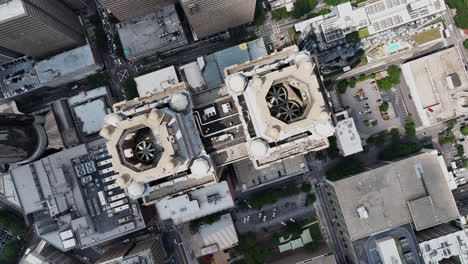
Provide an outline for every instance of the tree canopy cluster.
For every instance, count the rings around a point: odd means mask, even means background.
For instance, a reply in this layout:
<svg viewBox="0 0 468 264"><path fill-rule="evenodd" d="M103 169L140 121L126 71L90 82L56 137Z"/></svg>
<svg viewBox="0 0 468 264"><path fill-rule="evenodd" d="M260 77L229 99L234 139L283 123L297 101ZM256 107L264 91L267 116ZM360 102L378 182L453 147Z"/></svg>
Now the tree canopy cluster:
<svg viewBox="0 0 468 264"><path fill-rule="evenodd" d="M410 142L398 142L392 144L387 148L382 151L379 155L379 159L389 161L393 160L413 154L418 152L422 149L422 145L418 143Z"/></svg>
<svg viewBox="0 0 468 264"><path fill-rule="evenodd" d="M404 124L405 134L408 136L415 136L416 134L416 127L414 122L410 115L407 121L405 125Z"/></svg>
<svg viewBox="0 0 468 264"><path fill-rule="evenodd" d="M19 216L13 212L7 209L0 209L0 225L3 225L15 235L18 236L22 236L26 234L27 234L28 230L24 222L23 218Z"/></svg>
<svg viewBox="0 0 468 264"><path fill-rule="evenodd" d="M389 104L386 102L382 103L379 107L379 108L381 112L387 112L389 108Z"/></svg>
<svg viewBox="0 0 468 264"><path fill-rule="evenodd" d="M271 259L272 255L268 243L261 243L257 242L256 238L254 233L248 233L240 237L239 244L233 250L240 254L244 255L243 261L247 264L263 264Z"/></svg>
<svg viewBox="0 0 468 264"><path fill-rule="evenodd" d="M131 100L139 96L137 88L137 85L134 79L132 78L126 79L123 85L125 89L125 95L127 100Z"/></svg>
<svg viewBox="0 0 468 264"><path fill-rule="evenodd" d="M363 163L359 160L351 158L347 158L338 163L336 167L331 168L326 171L326 178L331 181L336 181L345 177L362 172L364 171L364 167Z"/></svg>
<svg viewBox="0 0 468 264"><path fill-rule="evenodd" d="M97 73L93 75L87 77L87 81L89 86L92 88L96 88L109 85L108 84L109 74L105 72L100 72L102 73Z"/></svg>
<svg viewBox="0 0 468 264"><path fill-rule="evenodd" d="M460 130L460 132L463 133L461 134L465 136L468 135L468 126L463 126Z"/></svg>
<svg viewBox="0 0 468 264"><path fill-rule="evenodd" d="M336 87L338 92L342 94L344 94L345 93L348 86L348 83L346 79L342 79L344 80L340 80L337 84Z"/></svg>
<svg viewBox="0 0 468 264"><path fill-rule="evenodd" d="M266 190L257 194L249 200L250 204L251 204L252 208L259 210L264 206L266 205L273 204L278 200L284 197L292 196L293 195L297 194L301 191L299 189L292 185L290 185L285 188L278 189L274 189Z"/></svg>
<svg viewBox="0 0 468 264"><path fill-rule="evenodd" d="M392 65L387 70L388 76L381 79L377 80L377 85L380 89L385 90L389 90L395 85L400 83L401 69L396 66Z"/></svg>
<svg viewBox="0 0 468 264"><path fill-rule="evenodd" d="M3 249L2 256L4 259L10 262L14 261L18 258L22 248L22 242L18 240L14 240L9 242L8 242Z"/></svg>
<svg viewBox="0 0 468 264"><path fill-rule="evenodd" d="M446 130L448 131L441 132L439 135L439 142L441 145L454 142L456 141L456 137L455 136L451 130Z"/></svg>
<svg viewBox="0 0 468 264"><path fill-rule="evenodd" d="M294 3L294 7L291 12L287 12L286 8L281 8L273 10L272 9L271 16L272 14L272 19L277 20L283 19L292 16L290 17L297 18L295 19L300 18L309 13L317 6L317 0L298 0ZM326 13L327 11L323 10L325 11L320 10L319 12ZM319 14L317 13L312 13L315 14Z"/></svg>
<svg viewBox="0 0 468 264"><path fill-rule="evenodd" d="M457 26L458 27L462 29L468 29L468 1L464 0L446 0L447 5L451 8L457 9L456 15L454 18L454 20Z"/></svg>

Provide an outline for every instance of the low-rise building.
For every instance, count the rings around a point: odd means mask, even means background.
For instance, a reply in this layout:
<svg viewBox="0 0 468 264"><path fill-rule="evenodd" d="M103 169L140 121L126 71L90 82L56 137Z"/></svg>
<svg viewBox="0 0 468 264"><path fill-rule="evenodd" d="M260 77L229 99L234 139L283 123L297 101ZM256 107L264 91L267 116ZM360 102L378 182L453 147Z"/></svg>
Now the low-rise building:
<svg viewBox="0 0 468 264"><path fill-rule="evenodd" d="M137 90L140 97L142 97L154 93L160 92L174 85L180 83L174 66L171 66L166 68L162 69L149 73L136 77L134 79L137 85Z"/></svg>
<svg viewBox="0 0 468 264"><path fill-rule="evenodd" d="M468 263L468 242L465 231L461 228L450 224L445 224L437 226L416 233L416 237L418 241L420 252L422 253L422 257L425 263L431 263L436 264L449 262L454 263Z"/></svg>
<svg viewBox="0 0 468 264"><path fill-rule="evenodd" d="M43 87L55 87L83 79L100 71L103 67L101 58L95 54L89 44L59 54L43 60L37 61L29 57L22 57L1 65L0 66L0 80L1 96L4 98L11 98L17 95L36 89Z"/></svg>
<svg viewBox="0 0 468 264"><path fill-rule="evenodd" d="M138 203L128 199L116 183L116 174L112 167L109 154L102 139L92 142L64 150L48 156L42 159L11 170L11 174L26 222L31 225L38 236L49 244L61 251L68 251L74 249L84 249L131 233L144 228L145 226Z"/></svg>
<svg viewBox="0 0 468 264"><path fill-rule="evenodd" d="M369 241L375 240L395 234L399 234L397 238L404 235L416 246L415 238L411 234L413 229L417 232L455 220L459 219L459 213L455 201L447 183L445 176L448 172L442 157L438 155L436 150L425 152L349 177L333 182L327 180L326 189L326 197L332 209L337 233L340 240L344 241L343 244L347 258L354 263L358 263L362 256L367 261L369 252L360 248ZM415 257L419 252L411 252ZM407 226L412 226L408 231Z"/></svg>
<svg viewBox="0 0 468 264"><path fill-rule="evenodd" d="M160 236L156 236L151 238L133 242L133 241L123 245L113 247L108 250L97 260L95 264L161 264L165 262L166 254L162 241Z"/></svg>
<svg viewBox="0 0 468 264"><path fill-rule="evenodd" d="M367 28L368 35L373 35L414 21L429 16L445 11L446 9L444 2L440 0L394 0L390 1L384 0L379 0L364 3L355 8L348 2L337 5L330 14L320 16L295 24L295 30L306 35L312 30L322 33L327 43L342 39L348 34L357 30Z"/></svg>
<svg viewBox="0 0 468 264"><path fill-rule="evenodd" d="M344 157L363 151L363 148L360 136L356 128L353 117L349 117L348 112L344 111L335 114L336 124L335 130L335 134L337 141L337 145L340 150L341 155L346 156Z"/></svg>
<svg viewBox="0 0 468 264"><path fill-rule="evenodd" d="M39 61L34 67L34 69L40 82L41 86L46 86L55 87L85 78L100 71L103 67L99 57L95 56L89 44L65 52L47 59Z"/></svg>
<svg viewBox="0 0 468 264"><path fill-rule="evenodd" d="M453 47L423 56L412 60L401 65L402 72L411 95L412 101L416 107L418 119L423 127L427 127L455 117L458 115L468 113L468 82L468 75L463 60L457 47Z"/></svg>
<svg viewBox="0 0 468 264"><path fill-rule="evenodd" d="M187 44L188 42L183 28L178 16L174 5L169 5L154 12L141 17L137 17L127 21L122 22L116 25L117 31L124 50L124 54L127 59L134 61L142 58L178 48Z"/></svg>
<svg viewBox="0 0 468 264"><path fill-rule="evenodd" d="M223 182L194 190L179 196L160 200L156 205L159 214L160 220L171 220L175 224L180 224L186 222L219 212L234 207L234 203L227 182L223 181Z"/></svg>

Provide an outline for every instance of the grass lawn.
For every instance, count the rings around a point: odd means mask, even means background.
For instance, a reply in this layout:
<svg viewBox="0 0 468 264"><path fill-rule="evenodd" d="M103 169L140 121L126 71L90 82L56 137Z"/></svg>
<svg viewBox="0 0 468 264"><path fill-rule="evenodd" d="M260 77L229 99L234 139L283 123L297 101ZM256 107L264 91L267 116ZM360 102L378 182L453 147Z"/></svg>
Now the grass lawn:
<svg viewBox="0 0 468 264"><path fill-rule="evenodd" d="M295 31L294 27L289 27L287 30L291 41L295 42L296 35L296 31Z"/></svg>
<svg viewBox="0 0 468 264"><path fill-rule="evenodd" d="M413 36L412 37L412 38L416 43L420 45L434 40L438 39L442 37L440 33L440 29L438 28L434 28L420 33Z"/></svg>
<svg viewBox="0 0 468 264"><path fill-rule="evenodd" d="M358 36L360 39L365 38L369 36L369 32L367 27L365 28L361 28L363 29L358 30Z"/></svg>

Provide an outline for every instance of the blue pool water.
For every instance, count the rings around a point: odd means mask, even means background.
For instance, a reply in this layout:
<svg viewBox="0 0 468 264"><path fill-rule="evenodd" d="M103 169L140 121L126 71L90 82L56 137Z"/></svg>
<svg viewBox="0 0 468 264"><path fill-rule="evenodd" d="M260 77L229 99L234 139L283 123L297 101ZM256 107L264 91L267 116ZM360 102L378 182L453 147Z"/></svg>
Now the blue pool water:
<svg viewBox="0 0 468 264"><path fill-rule="evenodd" d="M399 49L400 49L400 44L393 44L391 45L386 47L387 51L390 52L395 51Z"/></svg>

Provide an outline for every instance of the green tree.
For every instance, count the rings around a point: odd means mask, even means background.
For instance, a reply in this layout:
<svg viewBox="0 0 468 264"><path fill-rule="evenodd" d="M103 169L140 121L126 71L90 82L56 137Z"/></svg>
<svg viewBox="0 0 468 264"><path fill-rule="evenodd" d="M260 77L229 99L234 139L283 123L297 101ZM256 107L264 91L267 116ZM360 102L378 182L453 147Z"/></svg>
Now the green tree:
<svg viewBox="0 0 468 264"><path fill-rule="evenodd" d="M458 28L464 29L468 29L468 7L464 7L466 8L459 9L457 10L457 14L454 19L455 22Z"/></svg>
<svg viewBox="0 0 468 264"><path fill-rule="evenodd" d="M379 155L379 159L384 160L390 161L396 159L407 156L420 151L422 149L422 145L418 143L410 142L399 142L395 144L392 144L387 148L380 153Z"/></svg>
<svg viewBox="0 0 468 264"><path fill-rule="evenodd" d="M325 156L323 152L324 151L318 151L317 153L316 151L315 158L317 160L325 160Z"/></svg>
<svg viewBox="0 0 468 264"><path fill-rule="evenodd" d="M359 40L359 36L357 31L354 31L350 33L345 36L345 40L348 42L353 42Z"/></svg>
<svg viewBox="0 0 468 264"><path fill-rule="evenodd" d="M285 238L286 237L292 236L293 239L301 235L302 231L300 225L295 222L288 222L284 228L283 230Z"/></svg>
<svg viewBox="0 0 468 264"><path fill-rule="evenodd" d="M464 49L468 49L468 39L466 39L465 41L464 39L463 46L466 48Z"/></svg>
<svg viewBox="0 0 468 264"><path fill-rule="evenodd" d="M266 19L265 20L265 16L262 5L262 1L261 0L257 0L256 5L255 13L254 18L254 23L257 25L263 25Z"/></svg>
<svg viewBox="0 0 468 264"><path fill-rule="evenodd" d="M449 143L452 143L456 141L456 137L455 136L451 130L447 130L449 131L445 131L439 134L439 142L441 145Z"/></svg>
<svg viewBox="0 0 468 264"><path fill-rule="evenodd" d="M387 77L377 80L377 85L379 88L379 89L387 91L391 90L393 86L393 84L390 78L388 77Z"/></svg>
<svg viewBox="0 0 468 264"><path fill-rule="evenodd" d="M461 128L460 131L464 136L468 135L468 126L465 126Z"/></svg>
<svg viewBox="0 0 468 264"><path fill-rule="evenodd" d="M327 8L322 8L324 9L320 9L318 12L319 15L325 15L330 13L331 11L331 10Z"/></svg>
<svg viewBox="0 0 468 264"><path fill-rule="evenodd" d="M338 92L342 94L344 94L345 93L348 86L348 84L347 80L343 79L344 80L340 80L337 84L336 87Z"/></svg>
<svg viewBox="0 0 468 264"><path fill-rule="evenodd" d="M291 13L292 17L297 19L300 18L311 11L317 5L316 0L296 0L296 1L294 4L294 8L292 12Z"/></svg>
<svg viewBox="0 0 468 264"><path fill-rule="evenodd" d="M406 136L414 136L416 135L416 131L415 129L416 127L414 122L411 116L408 116L408 118L406 124L404 126Z"/></svg>
<svg viewBox="0 0 468 264"><path fill-rule="evenodd" d="M341 3L347 2L347 0L324 0L325 3L330 6L335 6Z"/></svg>
<svg viewBox="0 0 468 264"><path fill-rule="evenodd" d="M364 166L362 162L356 159L350 158L345 158L336 166L327 170L326 173L326 178L331 181L336 181L342 178L355 174L359 173L364 171Z"/></svg>
<svg viewBox="0 0 468 264"><path fill-rule="evenodd" d="M467 7L468 6L468 2L465 1L467 0L445 0L446 4L451 8L462 9Z"/></svg>
<svg viewBox="0 0 468 264"><path fill-rule="evenodd" d="M8 242L3 249L3 257L8 261L12 261L16 260L21 252L22 245L21 241L17 240L16 240Z"/></svg>
<svg viewBox="0 0 468 264"><path fill-rule="evenodd" d="M399 67L392 65L390 66L389 66L387 70L388 76L393 84L398 84L400 83L401 69Z"/></svg>
<svg viewBox="0 0 468 264"><path fill-rule="evenodd" d="M283 19L288 17L289 15L289 14L286 9L287 8L281 8L273 10L272 11L271 13L272 19L277 20Z"/></svg>
<svg viewBox="0 0 468 264"><path fill-rule="evenodd" d="M248 233L245 235L240 237L238 245L233 249L238 253L243 255L245 259L243 259L246 264L262 264L266 262L271 259L271 250L269 247L268 243L258 243L253 233Z"/></svg>
<svg viewBox="0 0 468 264"><path fill-rule="evenodd" d="M87 81L89 86L93 88L96 88L109 85L108 84L108 82L109 74L106 72L100 72L102 73L97 73L93 75L87 77Z"/></svg>
<svg viewBox="0 0 468 264"><path fill-rule="evenodd" d="M462 167L464 168L468 168L468 159L463 159L462 162Z"/></svg>
<svg viewBox="0 0 468 264"><path fill-rule="evenodd" d="M399 141L400 137L400 133L398 129L396 128L392 128L390 131L390 136L391 134L392 141L396 142Z"/></svg>
<svg viewBox="0 0 468 264"><path fill-rule="evenodd" d="M24 222L23 218L19 216L10 210L6 209L1 209L0 212L0 225L4 226L11 231L14 235L18 236L22 236L26 234L27 234L28 230Z"/></svg>
<svg viewBox="0 0 468 264"><path fill-rule="evenodd" d="M307 200L308 204L313 204L316 200L316 196L312 193L311 193L307 195Z"/></svg>
<svg viewBox="0 0 468 264"><path fill-rule="evenodd" d="M389 108L389 104L386 102L382 103L379 107L379 108L381 112L387 112Z"/></svg>
<svg viewBox="0 0 468 264"><path fill-rule="evenodd" d="M134 79L132 78L128 78L130 79L125 80L124 85L125 91L125 95L127 100L131 100L139 96L137 88L137 85Z"/></svg>
<svg viewBox="0 0 468 264"><path fill-rule="evenodd" d="M356 79L355 78L351 78L348 83L348 86L351 88L355 88L356 86Z"/></svg>
<svg viewBox="0 0 468 264"><path fill-rule="evenodd" d="M213 214L203 217L202 221L206 224L209 225L210 225L220 220L221 219L221 215L223 214L220 213L215 213L217 214Z"/></svg>
<svg viewBox="0 0 468 264"><path fill-rule="evenodd" d="M301 190L306 193L309 193L311 191L312 187L310 183L303 183L301 187Z"/></svg>

